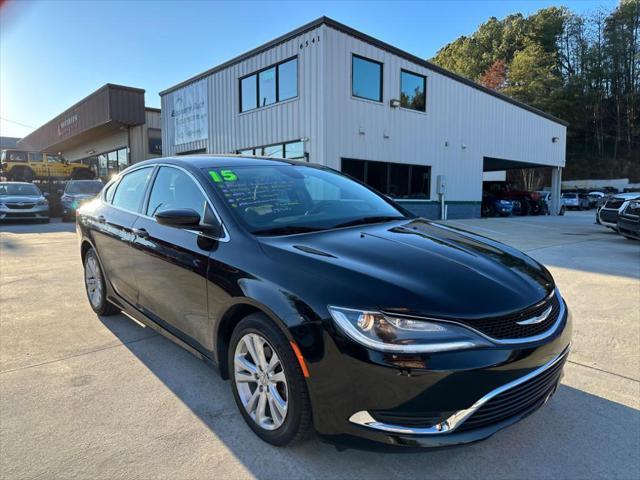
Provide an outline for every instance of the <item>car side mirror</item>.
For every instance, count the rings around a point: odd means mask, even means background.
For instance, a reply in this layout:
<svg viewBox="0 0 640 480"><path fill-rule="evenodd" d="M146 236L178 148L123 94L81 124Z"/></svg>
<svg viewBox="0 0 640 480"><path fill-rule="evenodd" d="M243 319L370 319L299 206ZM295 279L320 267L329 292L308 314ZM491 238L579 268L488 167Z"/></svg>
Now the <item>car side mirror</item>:
<svg viewBox="0 0 640 480"><path fill-rule="evenodd" d="M46 198L50 198L48 197L50 196L48 192L43 192L43 196Z"/></svg>
<svg viewBox="0 0 640 480"><path fill-rule="evenodd" d="M159 225L163 225L177 227L194 227L199 226L200 220L200 216L194 209L168 209L163 211L156 213L155 218Z"/></svg>

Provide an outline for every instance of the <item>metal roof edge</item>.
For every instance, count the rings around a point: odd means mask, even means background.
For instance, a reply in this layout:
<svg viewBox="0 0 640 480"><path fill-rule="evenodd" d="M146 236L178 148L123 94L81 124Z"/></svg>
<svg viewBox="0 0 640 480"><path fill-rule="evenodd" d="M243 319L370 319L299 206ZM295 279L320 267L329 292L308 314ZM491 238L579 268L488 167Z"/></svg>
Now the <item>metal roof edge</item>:
<svg viewBox="0 0 640 480"><path fill-rule="evenodd" d="M471 80L389 44L352 28L328 17L323 16L258 47L186 80L160 92L159 96L163 96L185 86L207 77L212 74L222 70L302 34L321 25L326 25L351 36L424 67L473 88L531 112L566 127L569 123L563 120L534 107L479 84Z"/></svg>
<svg viewBox="0 0 640 480"><path fill-rule="evenodd" d="M67 108L63 111L44 123L27 135L22 138L18 141L18 147L28 146L28 138L45 126L63 116L84 102L91 97L101 92L106 89L110 89L110 88L130 91L145 94L145 90L140 88L121 85L112 83L108 83L95 90Z"/></svg>

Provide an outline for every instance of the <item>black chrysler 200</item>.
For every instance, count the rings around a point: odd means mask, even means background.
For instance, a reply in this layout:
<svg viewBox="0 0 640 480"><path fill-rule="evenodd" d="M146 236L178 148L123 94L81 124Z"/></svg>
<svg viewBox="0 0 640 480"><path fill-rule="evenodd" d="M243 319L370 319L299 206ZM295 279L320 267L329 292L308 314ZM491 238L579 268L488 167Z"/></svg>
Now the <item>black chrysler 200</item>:
<svg viewBox="0 0 640 480"><path fill-rule="evenodd" d="M529 415L549 399L558 386L569 349L571 333L569 312L549 272L541 265L515 249L483 237L418 218L370 188L328 168L293 161L226 156L195 156L147 161L132 166L106 185L98 198L80 208L77 220L88 300L96 314L107 315L121 311L155 329L217 368L230 383L239 410L256 435L276 446L300 440L314 429L323 437L344 444L380 442L391 445L435 447L478 441Z"/></svg>

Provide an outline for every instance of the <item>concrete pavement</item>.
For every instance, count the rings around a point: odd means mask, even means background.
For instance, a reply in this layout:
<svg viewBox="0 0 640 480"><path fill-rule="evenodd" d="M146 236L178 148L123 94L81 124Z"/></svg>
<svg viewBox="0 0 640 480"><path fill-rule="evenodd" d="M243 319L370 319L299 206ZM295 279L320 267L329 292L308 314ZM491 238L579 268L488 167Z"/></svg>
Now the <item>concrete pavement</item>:
<svg viewBox="0 0 640 480"><path fill-rule="evenodd" d="M278 449L261 442L248 428L237 411L227 382L220 380L215 371L170 342L121 315L100 319L91 311L84 294L77 242L72 224L0 226L0 477L8 479L39 478L222 478L387 478L640 478L640 242L632 242L593 224L593 213L572 212L564 217L531 217L448 222L519 247L551 269L574 315L574 346L563 383L553 400L537 413L484 442L455 449L417 453L377 453L349 450L341 452L315 439L294 448Z"/></svg>

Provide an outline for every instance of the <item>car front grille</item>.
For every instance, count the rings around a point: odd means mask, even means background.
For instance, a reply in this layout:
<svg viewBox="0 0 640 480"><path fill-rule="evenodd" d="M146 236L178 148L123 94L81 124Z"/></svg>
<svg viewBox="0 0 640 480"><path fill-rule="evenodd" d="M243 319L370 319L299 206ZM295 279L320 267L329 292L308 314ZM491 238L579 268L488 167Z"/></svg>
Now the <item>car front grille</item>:
<svg viewBox="0 0 640 480"><path fill-rule="evenodd" d="M36 203L6 203L7 208L12 209L21 209L19 210L26 209L30 209L34 207Z"/></svg>
<svg viewBox="0 0 640 480"><path fill-rule="evenodd" d="M427 428L442 422L446 419L441 415L435 412L410 412L402 413L391 411L370 411L371 416L377 421L382 423L421 428Z"/></svg>
<svg viewBox="0 0 640 480"><path fill-rule="evenodd" d="M563 358L538 375L492 398L483 405L458 427L456 431L462 431L476 429L500 422L516 416L522 416L532 412L542 405L554 392L558 385L567 356L566 353Z"/></svg>
<svg viewBox="0 0 640 480"><path fill-rule="evenodd" d="M602 209L600 212L600 217L601 221L602 221L610 223L616 223L618 219L618 211L616 210L610 210Z"/></svg>
<svg viewBox="0 0 640 480"><path fill-rule="evenodd" d="M535 336L543 333L553 326L558 318L561 310L560 300L555 292L551 297L547 297L544 301L526 309L509 315L475 320L457 320L458 322L468 326L492 338L501 340L510 339L520 339ZM550 306L552 309L547 318L537 323L526 325L521 325L517 323L542 315Z"/></svg>
<svg viewBox="0 0 640 480"><path fill-rule="evenodd" d="M629 205L624 211L623 214L627 215L640 216L640 200L633 200Z"/></svg>
<svg viewBox="0 0 640 480"><path fill-rule="evenodd" d="M8 212L6 213L5 213L3 218L7 219L16 218L20 219L27 218L33 218L37 217L37 213L27 212Z"/></svg>
<svg viewBox="0 0 640 480"><path fill-rule="evenodd" d="M605 205L605 208L610 209L619 209L623 204L625 200L620 198L613 197L608 200Z"/></svg>

